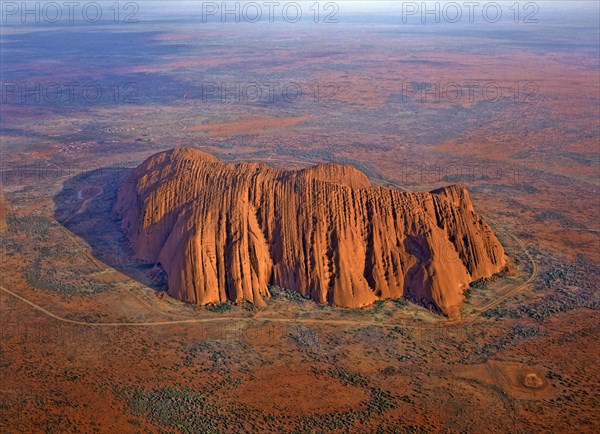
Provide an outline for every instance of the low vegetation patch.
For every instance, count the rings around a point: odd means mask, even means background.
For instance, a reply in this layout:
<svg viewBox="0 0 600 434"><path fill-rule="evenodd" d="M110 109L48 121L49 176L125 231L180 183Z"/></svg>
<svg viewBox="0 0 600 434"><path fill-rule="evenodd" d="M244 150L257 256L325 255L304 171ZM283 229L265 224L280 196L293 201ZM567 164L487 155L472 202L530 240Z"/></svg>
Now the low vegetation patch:
<svg viewBox="0 0 600 434"><path fill-rule="evenodd" d="M104 292L114 289L114 284L109 282L101 282L97 281L92 278L79 275L76 271L70 272L66 269L60 269L44 263L39 254L32 263L25 269L25 277L28 283L34 288L57 293L64 295L89 295Z"/></svg>
<svg viewBox="0 0 600 434"><path fill-rule="evenodd" d="M553 314L580 308L587 308L596 310L600 309L600 296L597 290L597 283L600 278L600 273L595 265L581 254L573 262L562 260L550 252L540 251L533 251L535 259L541 270L534 283L534 290L539 293L544 293L543 297L534 302L511 309L504 304L483 313L483 317L500 319L507 318L521 318L528 317L541 321Z"/></svg>
<svg viewBox="0 0 600 434"><path fill-rule="evenodd" d="M299 293L295 291L288 289L283 288L276 285L269 285L268 288L271 294L274 299L280 299L288 301L295 303L303 303L311 299L303 296Z"/></svg>
<svg viewBox="0 0 600 434"><path fill-rule="evenodd" d="M207 305L206 308L208 311L218 313L222 313L226 312L231 311L233 307L233 303L229 301L223 303L212 305Z"/></svg>

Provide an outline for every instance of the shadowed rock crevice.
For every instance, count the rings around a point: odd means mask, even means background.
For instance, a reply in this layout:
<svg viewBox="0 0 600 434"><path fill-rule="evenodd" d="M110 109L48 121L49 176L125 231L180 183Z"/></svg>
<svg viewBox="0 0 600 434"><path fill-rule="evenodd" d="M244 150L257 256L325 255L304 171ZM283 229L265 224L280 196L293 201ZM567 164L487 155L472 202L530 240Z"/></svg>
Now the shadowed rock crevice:
<svg viewBox="0 0 600 434"><path fill-rule="evenodd" d="M457 315L464 298L463 293L471 281L494 274L506 264L504 250L488 225L475 213L467 191L461 186L452 186L425 193L407 193L387 188L371 186L365 174L349 166L327 164L296 171L284 171L253 163L227 164L206 153L188 148L176 148L152 156L132 172L120 188L114 210L122 219L122 225L137 257L161 262L168 276L169 294L179 299L200 304L248 301L262 306L269 295L267 284L289 288L322 303L345 307L363 307L381 298L397 298L407 295L450 316Z"/></svg>

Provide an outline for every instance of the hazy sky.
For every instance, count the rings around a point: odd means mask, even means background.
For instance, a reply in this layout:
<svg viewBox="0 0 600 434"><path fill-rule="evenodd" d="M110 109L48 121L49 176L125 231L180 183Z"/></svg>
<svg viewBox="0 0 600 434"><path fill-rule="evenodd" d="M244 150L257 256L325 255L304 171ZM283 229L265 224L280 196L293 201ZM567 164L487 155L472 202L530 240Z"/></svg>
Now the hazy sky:
<svg viewBox="0 0 600 434"><path fill-rule="evenodd" d="M539 0L535 1L523 0L497 0L493 1L483 0L458 0L454 1L444 0L435 1L429 0L417 0L413 1L397 0L342 0L338 1L320 0L278 0L230 1L224 2L228 4L238 3L242 5L246 3L258 3L266 13L265 1L274 1L280 4L279 8L286 4L295 2L301 5L304 11L308 10L313 3L318 3L322 8L328 3L335 3L339 10L339 14L350 13L377 13L402 14L403 6L407 10L414 5L421 10L424 4L427 9L434 9L437 3L441 9L451 3L457 4L461 9L464 15L468 14L469 3L480 3L472 6L475 12L481 14L481 8L488 4L495 3L500 5L505 16L511 14L510 8L517 3L522 10L529 3L535 4L538 9L540 15L550 12L554 13L558 12L571 15L583 15L597 17L599 13L599 0ZM220 8L223 3L223 0L209 1L185 1L173 0L169 1L139 0L140 9L169 11L173 12L177 10L184 11L194 10L200 12L204 6L210 3L215 4Z"/></svg>

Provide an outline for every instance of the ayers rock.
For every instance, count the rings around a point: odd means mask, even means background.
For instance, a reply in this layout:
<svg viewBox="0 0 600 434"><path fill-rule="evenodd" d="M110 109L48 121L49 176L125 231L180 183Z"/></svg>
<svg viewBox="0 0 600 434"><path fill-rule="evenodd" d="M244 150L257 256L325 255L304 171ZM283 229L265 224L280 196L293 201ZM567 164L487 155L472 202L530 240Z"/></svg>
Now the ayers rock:
<svg viewBox="0 0 600 434"><path fill-rule="evenodd" d="M2 189L2 185L0 182L0 232L4 232L7 228L7 219L8 205L5 200L4 197Z"/></svg>
<svg viewBox="0 0 600 434"><path fill-rule="evenodd" d="M467 191L461 186L451 186L425 193L407 193L388 188L371 186L367 177L353 167L334 164L321 165L301 170L277 170L258 163L226 164L209 154L189 148L177 148L151 156L132 172L119 190L114 210L122 219L122 226L139 260L158 262L167 273L169 295L181 300L199 304L248 301L261 306L269 296L267 285L273 284L293 290L318 302L345 307L364 307L379 299L407 297L451 316L457 316L464 297L463 292L473 280L491 275L502 269L506 261L504 250L489 226L475 213Z"/></svg>

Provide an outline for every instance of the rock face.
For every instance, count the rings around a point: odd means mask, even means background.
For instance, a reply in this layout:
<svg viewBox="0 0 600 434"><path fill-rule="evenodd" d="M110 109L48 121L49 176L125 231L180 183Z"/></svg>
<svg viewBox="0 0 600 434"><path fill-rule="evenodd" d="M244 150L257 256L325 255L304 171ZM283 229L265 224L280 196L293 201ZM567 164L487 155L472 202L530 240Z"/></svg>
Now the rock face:
<svg viewBox="0 0 600 434"><path fill-rule="evenodd" d="M0 184L0 232L4 232L7 228L7 210L8 206L6 202L5 201L4 196L2 190L2 184Z"/></svg>
<svg viewBox="0 0 600 434"><path fill-rule="evenodd" d="M213 156L190 148L176 148L152 156L135 169L119 190L115 210L121 217L123 228L138 258L150 262L158 262L168 274L168 294L180 300L200 304L248 301L261 306L269 296L267 285L274 284L296 291L318 302L345 307L362 307L381 299L406 296L450 316L456 316L463 301L463 292L471 281L494 274L506 264L504 250L489 226L475 213L467 191L461 186L452 186L425 193L406 193L388 188L371 186L366 176L352 167L330 164L294 171L280 171L258 163L225 164Z"/></svg>

